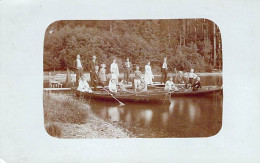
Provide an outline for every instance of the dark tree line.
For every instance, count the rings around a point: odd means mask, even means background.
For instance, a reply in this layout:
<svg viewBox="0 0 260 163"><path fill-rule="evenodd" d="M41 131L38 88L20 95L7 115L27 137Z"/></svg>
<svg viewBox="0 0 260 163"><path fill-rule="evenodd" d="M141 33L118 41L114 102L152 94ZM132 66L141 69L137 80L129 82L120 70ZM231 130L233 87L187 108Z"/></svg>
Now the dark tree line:
<svg viewBox="0 0 260 163"><path fill-rule="evenodd" d="M131 62L136 65L144 66L149 59L154 71L159 71L162 60L165 55L168 59L168 64L170 71L174 69L186 71L193 67L197 71L210 71L214 69L222 70L222 56L221 37L219 29L213 22L206 19L177 19L175 20L122 20L82 21L60 21L52 23L47 29L45 34L44 49L44 56L43 61L45 70L51 69L62 70L68 66L72 66L77 54L80 54L85 70L88 71L88 63L91 59L92 55L96 55L99 63L111 64L113 58L117 58L119 66L122 68L122 64L127 57L130 58Z"/></svg>

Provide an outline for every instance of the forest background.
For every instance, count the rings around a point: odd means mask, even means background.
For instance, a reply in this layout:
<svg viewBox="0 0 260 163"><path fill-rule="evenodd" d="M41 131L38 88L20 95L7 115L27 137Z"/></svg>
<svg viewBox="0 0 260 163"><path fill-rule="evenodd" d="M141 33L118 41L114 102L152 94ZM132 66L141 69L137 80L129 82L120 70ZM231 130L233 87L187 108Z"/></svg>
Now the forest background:
<svg viewBox="0 0 260 163"><path fill-rule="evenodd" d="M115 57L121 71L123 71L123 64L128 57L134 65L139 65L142 71L146 63L150 61L154 73L159 73L163 58L167 57L169 71L179 70L188 71L192 68L197 72L203 72L222 71L222 48L220 31L217 25L212 21L205 19L162 19L158 20L90 20L86 21L72 20L58 21L53 23L47 28L45 33L43 65L44 71L64 70L68 67L73 66L73 62L78 54L80 54L85 73L89 71L89 64L93 55L97 55L97 60L99 64L105 63L109 69L109 67Z"/></svg>

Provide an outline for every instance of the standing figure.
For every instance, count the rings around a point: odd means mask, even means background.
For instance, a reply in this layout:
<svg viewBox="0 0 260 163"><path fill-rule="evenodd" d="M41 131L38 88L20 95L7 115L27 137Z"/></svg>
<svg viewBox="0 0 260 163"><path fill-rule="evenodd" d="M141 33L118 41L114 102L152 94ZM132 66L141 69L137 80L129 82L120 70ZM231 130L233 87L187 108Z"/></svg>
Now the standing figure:
<svg viewBox="0 0 260 163"><path fill-rule="evenodd" d="M187 90L190 86L189 81L189 76L187 72L185 72L183 76L183 80L185 85L185 87Z"/></svg>
<svg viewBox="0 0 260 163"><path fill-rule="evenodd" d="M116 62L116 59L114 59L112 64L111 65L110 69L111 75L111 79L112 77L116 80L116 84L118 84L119 71L118 66Z"/></svg>
<svg viewBox="0 0 260 163"><path fill-rule="evenodd" d="M153 82L154 76L151 69L150 62L150 60L147 64L146 66L145 64L145 79L144 77L146 84L154 85L153 84Z"/></svg>
<svg viewBox="0 0 260 163"><path fill-rule="evenodd" d="M164 90L169 92L172 91L178 91L178 88L174 85L173 80L173 79L171 76L168 81L165 83L165 87Z"/></svg>
<svg viewBox="0 0 260 163"><path fill-rule="evenodd" d="M139 67L137 65L136 70L134 73L134 82L133 83L135 84L132 85L135 91L136 91L139 86L141 82L141 71L139 71Z"/></svg>
<svg viewBox="0 0 260 163"><path fill-rule="evenodd" d="M73 65L76 70L77 68L76 77L76 87L77 87L79 83L79 79L83 76L83 67L80 59L80 55L77 55L77 59L75 61L74 59Z"/></svg>
<svg viewBox="0 0 260 163"><path fill-rule="evenodd" d="M90 67L90 72L91 86L94 86L94 81L93 83L94 79L95 71L95 67L99 65L98 64L96 60L96 56L94 55L93 54L92 60L89 65Z"/></svg>
<svg viewBox="0 0 260 163"><path fill-rule="evenodd" d="M197 77L198 76L194 73L194 69L191 69L189 75L189 84L191 84L192 85L194 81Z"/></svg>
<svg viewBox="0 0 260 163"><path fill-rule="evenodd" d="M104 87L106 84L107 79L106 76L106 68L105 70L106 65L105 64L101 64L101 69L100 67L99 74L100 84Z"/></svg>
<svg viewBox="0 0 260 163"><path fill-rule="evenodd" d="M165 56L164 61L161 67L162 74L161 81L162 84L165 84L167 79L167 68L168 70L167 65L167 59Z"/></svg>
<svg viewBox="0 0 260 163"><path fill-rule="evenodd" d="M93 74L92 72L92 82L94 89L94 91L98 90L96 89L98 84L99 84L99 76L98 78L99 73L98 75L99 66L95 66L95 70Z"/></svg>
<svg viewBox="0 0 260 163"><path fill-rule="evenodd" d="M132 64L131 63L127 57L125 64L125 69L124 78L127 84L129 84L129 78L131 71Z"/></svg>

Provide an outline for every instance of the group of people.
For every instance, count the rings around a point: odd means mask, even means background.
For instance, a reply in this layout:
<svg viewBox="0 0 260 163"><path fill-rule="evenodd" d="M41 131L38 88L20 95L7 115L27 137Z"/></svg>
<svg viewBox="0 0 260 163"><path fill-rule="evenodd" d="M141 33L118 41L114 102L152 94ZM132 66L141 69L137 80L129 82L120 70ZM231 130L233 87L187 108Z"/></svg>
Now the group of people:
<svg viewBox="0 0 260 163"><path fill-rule="evenodd" d="M131 71L133 68L132 64L129 60L129 57L124 64L124 78L120 82L118 81L119 77L119 69L115 58L110 66L110 72L111 76L108 83L108 80L107 82L106 66L105 64L101 64L99 69L99 65L96 60L96 56L93 56L91 61L89 64L90 80L90 84L96 91L97 85L101 85L103 87L107 84L110 92L116 93L120 90L122 91L126 91L125 84L129 84ZM139 69L139 65L135 67L134 76L131 81L132 83L132 88L136 91L141 91L139 92L147 91L147 85L153 85L154 76L152 72L151 63L147 62L145 66L145 71L144 76ZM180 70L175 76L175 81L179 83L185 84L185 88L191 88L195 91L200 88L200 78L194 73L194 69L190 69L192 70L188 73L183 74ZM83 91L92 92L92 91L86 79L83 74L83 67L80 59L80 55L77 55L77 59L74 62L74 66L77 70L76 77L76 85L78 86L78 90ZM175 85L173 81L173 77L170 77L167 82L167 58L164 58L161 68L162 75L161 79L161 83L165 85L164 91L178 91L178 89Z"/></svg>

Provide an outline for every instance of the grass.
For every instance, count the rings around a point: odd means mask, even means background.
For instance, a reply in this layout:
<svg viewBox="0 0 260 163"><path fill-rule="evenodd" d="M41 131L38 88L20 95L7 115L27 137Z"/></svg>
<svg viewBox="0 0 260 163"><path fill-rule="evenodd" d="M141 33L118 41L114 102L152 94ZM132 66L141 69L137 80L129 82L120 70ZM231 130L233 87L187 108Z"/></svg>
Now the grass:
<svg viewBox="0 0 260 163"><path fill-rule="evenodd" d="M63 96L62 94L56 93L48 93L44 92L43 97L44 117L45 123L56 122L66 123L77 124L81 124L86 123L86 122L88 115L88 109L84 108L84 106L79 104L76 100L71 97L67 96Z"/></svg>

